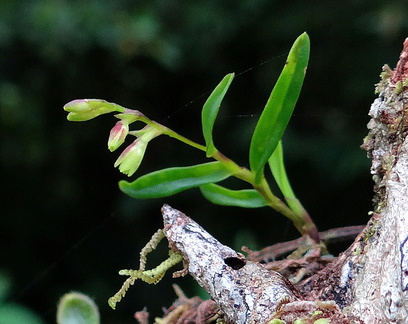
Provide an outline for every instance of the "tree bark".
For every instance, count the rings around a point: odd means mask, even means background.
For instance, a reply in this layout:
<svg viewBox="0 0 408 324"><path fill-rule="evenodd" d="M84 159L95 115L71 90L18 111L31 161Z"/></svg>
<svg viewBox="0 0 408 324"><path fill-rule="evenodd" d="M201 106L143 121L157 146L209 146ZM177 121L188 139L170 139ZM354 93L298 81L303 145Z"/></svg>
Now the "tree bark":
<svg viewBox="0 0 408 324"><path fill-rule="evenodd" d="M329 318L331 323L408 323L408 117L407 111L408 95L408 37L394 72L384 66L381 80L376 89L380 96L372 104L369 114L372 118L368 124L369 133L362 146L372 160L371 172L374 180L374 208L371 219L349 248L324 269L295 287L277 272L267 270L260 264L246 260L242 255L221 244L190 218L166 205L162 209L167 237L171 248L183 255L186 269L211 296L221 309L227 322L240 324L265 323L274 318L292 322L298 319L304 319L304 323L311 323L320 318Z"/></svg>
<svg viewBox="0 0 408 324"><path fill-rule="evenodd" d="M395 70L391 71L388 66L383 67L382 79L377 86L378 97L372 105L369 114L372 118L368 125L369 133L364 142L363 147L368 151L368 155L372 160L371 172L375 183L375 207L374 214L366 230L350 249L353 253L343 262L342 275L350 285L348 293L352 296L351 300L343 306L350 313L356 313L367 323L408 323L408 182L408 117L407 113L408 93L405 84L408 74L408 39L406 39L399 61Z"/></svg>

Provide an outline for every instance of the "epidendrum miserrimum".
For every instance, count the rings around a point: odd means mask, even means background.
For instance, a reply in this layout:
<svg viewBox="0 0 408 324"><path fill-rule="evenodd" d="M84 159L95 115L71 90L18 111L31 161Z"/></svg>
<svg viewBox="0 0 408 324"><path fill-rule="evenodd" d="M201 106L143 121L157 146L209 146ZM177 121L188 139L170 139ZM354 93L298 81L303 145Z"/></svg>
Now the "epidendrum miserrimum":
<svg viewBox="0 0 408 324"><path fill-rule="evenodd" d="M135 136L134 140L120 155L114 164L121 172L129 176L133 175L140 165L149 142L160 135L166 135L205 153L206 157L215 161L184 167L175 167L160 170L141 176L132 182L120 181L119 185L122 191L135 198L153 198L169 196L197 186L206 199L216 204L253 208L269 206L290 219L303 236L309 236L314 242L319 243L319 236L316 226L293 192L286 173L283 160L283 152L281 139L293 112L304 80L310 52L310 42L307 34L303 33L295 41L289 53L284 67L270 95L254 130L249 150L249 168L239 166L216 148L213 137L213 128L222 101L234 78L234 73L227 74L210 95L202 108L202 129L205 145L199 144L150 119L139 111L126 108L117 104L98 99L87 99L73 100L63 107L69 113L67 118L71 121L86 121L103 114L118 112L115 117L119 119L111 130L108 141L108 147L110 151L116 150L124 143L127 136ZM138 278L152 284L159 280L168 268L182 259L176 253L154 270L146 271L142 262L139 270L124 270L119 273L130 277L124 284L122 288L109 302L113 309L130 285ZM216 183L230 177L236 177L249 184L252 188L240 190L231 190ZM272 191L264 173L267 164L286 202L278 198ZM155 247L164 234L157 234L141 255L143 257ZM130 130L130 126L136 122L142 122L146 126L137 130Z"/></svg>

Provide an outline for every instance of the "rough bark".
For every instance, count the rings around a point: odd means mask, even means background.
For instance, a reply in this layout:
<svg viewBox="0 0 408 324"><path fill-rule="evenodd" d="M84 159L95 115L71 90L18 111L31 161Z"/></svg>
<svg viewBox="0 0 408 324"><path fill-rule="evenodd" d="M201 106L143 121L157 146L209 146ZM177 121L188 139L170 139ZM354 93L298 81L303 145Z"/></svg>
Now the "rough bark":
<svg viewBox="0 0 408 324"><path fill-rule="evenodd" d="M372 216L365 229L356 239L349 249L327 268L304 283L302 288L311 291L315 298L335 300L344 313L356 315L366 323L408 323L408 157L408 121L406 112L408 96L407 88L404 84L408 75L408 39L406 39L396 70L392 71L387 65L383 67L382 79L375 90L380 94L372 105L369 112L371 119L368 124L369 133L361 146L368 151L368 157L372 159L371 172L374 180L375 204Z"/></svg>
<svg viewBox="0 0 408 324"><path fill-rule="evenodd" d="M320 317L313 317L313 321L319 318L330 318L331 323L408 323L408 137L408 106L408 38L395 70L391 71L386 65L383 69L382 80L377 86L378 97L373 103L369 112L371 119L368 125L369 133L363 145L372 161L371 172L374 180L375 204L371 219L349 248L323 270L301 283L295 288L284 278L276 272L267 270L258 263L245 260L242 255L221 244L190 218L168 206L163 206L163 211L166 234L172 249L182 254L189 272L203 288L207 290L223 312L227 322L240 324L264 323L276 317L291 322L308 314L324 314ZM283 316L292 312L293 317Z"/></svg>
<svg viewBox="0 0 408 324"><path fill-rule="evenodd" d="M408 125L407 112L408 94L407 89L404 85L407 79L408 67L408 39L406 39L403 50L396 68L392 73L386 65L383 69L382 79L377 89L379 96L372 105L369 114L372 118L368 125L370 131L364 142L363 147L368 151L368 155L372 160L371 172L375 183L375 200L376 206L373 217L366 232L366 236L356 244L357 249L353 249L354 255L349 257L343 268L344 277L349 269L353 269L347 276L352 283L350 293L353 297L347 307L347 312L356 313L367 323L408 323L408 183Z"/></svg>

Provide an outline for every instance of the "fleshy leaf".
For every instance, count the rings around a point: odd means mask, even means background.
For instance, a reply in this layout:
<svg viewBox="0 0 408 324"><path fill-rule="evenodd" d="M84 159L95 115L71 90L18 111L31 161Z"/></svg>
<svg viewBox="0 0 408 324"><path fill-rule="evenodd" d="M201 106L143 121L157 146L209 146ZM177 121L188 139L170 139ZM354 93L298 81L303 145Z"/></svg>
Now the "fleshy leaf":
<svg viewBox="0 0 408 324"><path fill-rule="evenodd" d="M211 157L214 153L216 149L214 145L212 136L214 124L222 101L234 77L234 72L226 75L213 91L205 103L202 110L202 124L203 134L206 144L206 153L207 157Z"/></svg>
<svg viewBox="0 0 408 324"><path fill-rule="evenodd" d="M141 199L156 198L168 196L178 193L184 190L199 186L207 183L218 182L230 176L230 172L219 162L211 162L192 166L168 168L150 173L142 176L132 182L122 181L119 182L119 187L123 192L132 197Z"/></svg>
<svg viewBox="0 0 408 324"><path fill-rule="evenodd" d="M282 143L280 140L275 150L268 161L273 176L278 186L282 193L286 197L294 197L294 193L289 182L284 164L283 157L283 150Z"/></svg>
<svg viewBox="0 0 408 324"><path fill-rule="evenodd" d="M268 161L272 174L289 207L298 215L302 215L306 212L300 202L296 197L290 184L286 171L284 163L283 154L283 148L282 143L283 142L279 141L278 145Z"/></svg>
<svg viewBox="0 0 408 324"><path fill-rule="evenodd" d="M250 169L255 172L257 183L263 175L264 167L282 137L284 132L291 117L303 83L309 58L310 48L310 41L307 34L303 33L295 41L290 51L285 65L272 91L264 109L260 117L251 140L249 156L250 164Z"/></svg>
<svg viewBox="0 0 408 324"><path fill-rule="evenodd" d="M269 205L257 191L253 189L235 190L228 189L219 185L212 183L208 183L199 187L204 197L211 202L220 205L224 205L241 207L248 208L257 208Z"/></svg>

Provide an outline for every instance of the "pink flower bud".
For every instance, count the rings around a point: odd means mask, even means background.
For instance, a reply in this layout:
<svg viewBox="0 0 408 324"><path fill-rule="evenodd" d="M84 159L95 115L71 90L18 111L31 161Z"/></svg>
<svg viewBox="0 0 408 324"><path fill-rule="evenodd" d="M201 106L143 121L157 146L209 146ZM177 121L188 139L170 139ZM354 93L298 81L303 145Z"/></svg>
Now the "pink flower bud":
<svg viewBox="0 0 408 324"><path fill-rule="evenodd" d="M122 145L129 131L129 126L127 121L125 120L119 120L111 130L110 133L108 141L108 149L112 152L117 149L120 145Z"/></svg>

